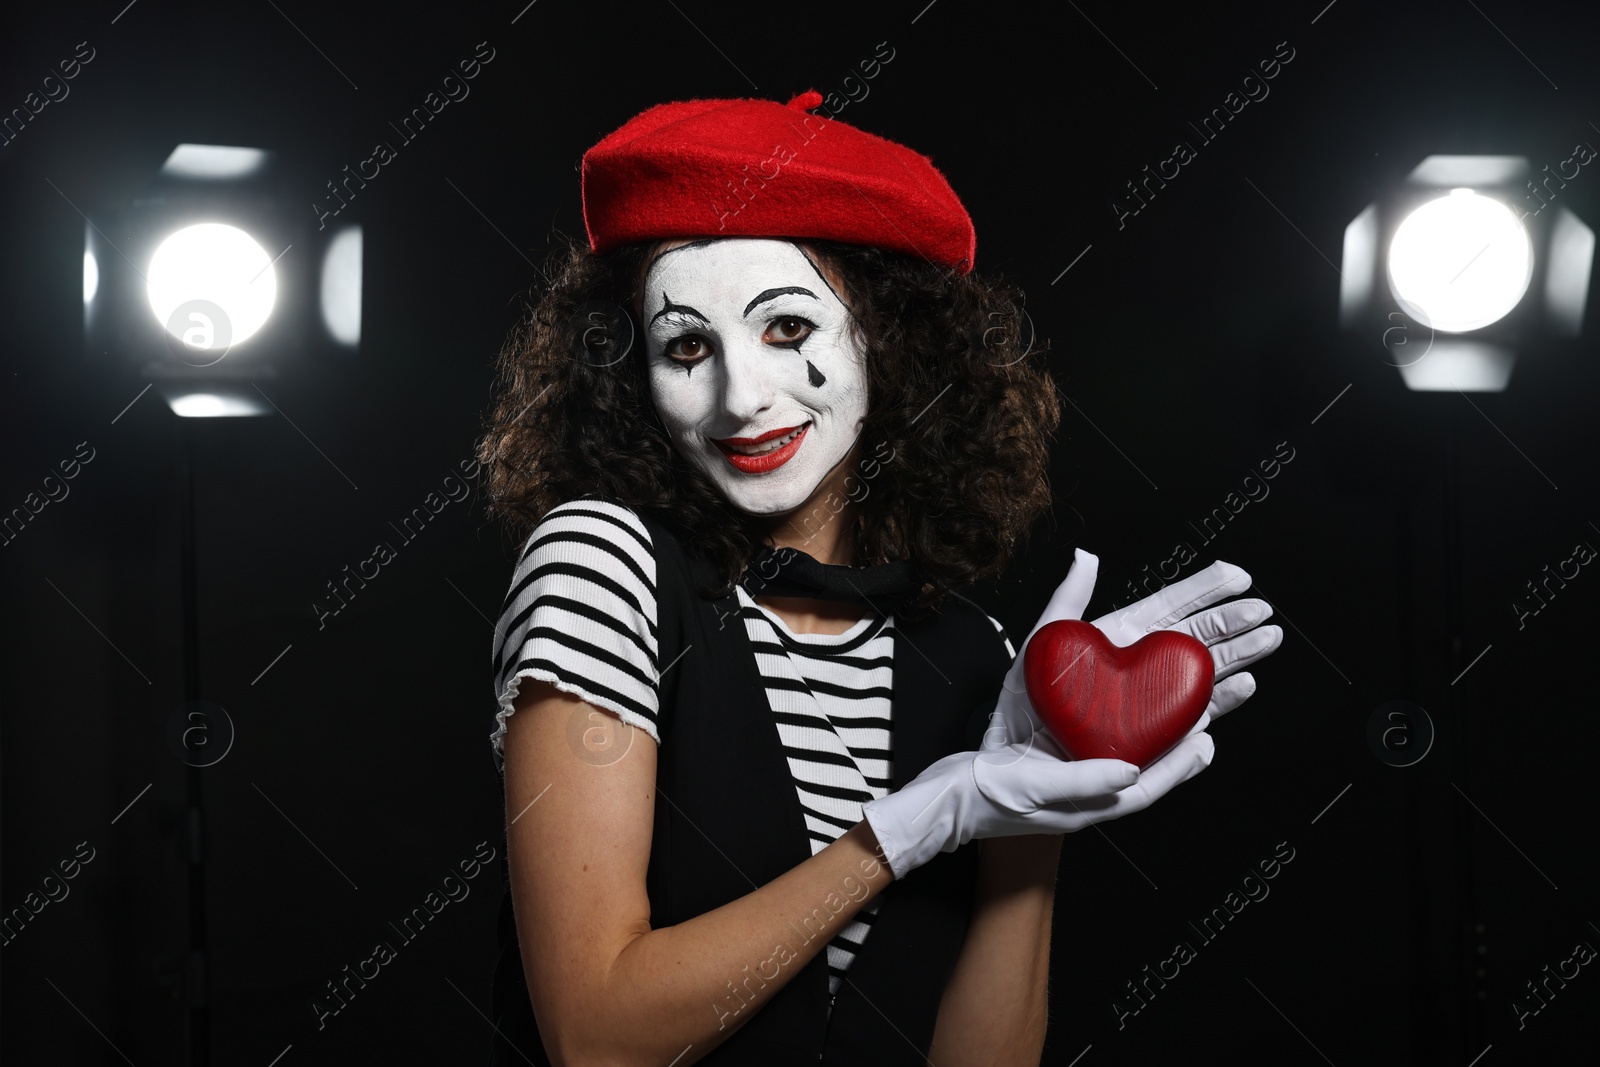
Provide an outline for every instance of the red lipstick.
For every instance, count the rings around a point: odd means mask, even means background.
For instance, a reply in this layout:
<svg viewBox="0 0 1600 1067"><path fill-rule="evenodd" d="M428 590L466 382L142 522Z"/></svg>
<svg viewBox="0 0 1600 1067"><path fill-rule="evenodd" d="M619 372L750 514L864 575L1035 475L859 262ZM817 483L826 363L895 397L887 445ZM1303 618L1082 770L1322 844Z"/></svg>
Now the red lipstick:
<svg viewBox="0 0 1600 1067"><path fill-rule="evenodd" d="M809 423L804 423L797 427L780 428L752 438L739 438L713 439L715 443L732 465L743 473L760 474L775 470L789 460L798 450L809 428ZM731 446L754 446L792 434L796 436L782 447L759 455L748 455Z"/></svg>

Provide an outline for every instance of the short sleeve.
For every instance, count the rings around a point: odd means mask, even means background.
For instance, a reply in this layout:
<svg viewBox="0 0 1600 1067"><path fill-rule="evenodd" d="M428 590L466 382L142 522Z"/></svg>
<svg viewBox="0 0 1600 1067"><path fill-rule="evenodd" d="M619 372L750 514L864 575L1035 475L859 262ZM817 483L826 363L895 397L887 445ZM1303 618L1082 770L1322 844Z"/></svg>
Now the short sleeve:
<svg viewBox="0 0 1600 1067"><path fill-rule="evenodd" d="M495 630L493 676L499 706L491 739L497 760L502 760L506 726L522 678L535 677L611 712L661 742L657 726L659 677L655 559L650 534L633 510L614 502L586 498L562 503L547 513L524 545Z"/></svg>

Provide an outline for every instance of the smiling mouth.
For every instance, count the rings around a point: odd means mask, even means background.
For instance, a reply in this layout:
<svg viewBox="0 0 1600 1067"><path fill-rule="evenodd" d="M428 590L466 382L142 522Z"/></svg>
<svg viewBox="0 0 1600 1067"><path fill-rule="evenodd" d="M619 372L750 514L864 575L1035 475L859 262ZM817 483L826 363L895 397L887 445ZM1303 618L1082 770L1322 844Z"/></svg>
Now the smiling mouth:
<svg viewBox="0 0 1600 1067"><path fill-rule="evenodd" d="M764 473L780 466L795 454L803 440L811 423L807 422L791 428L783 428L752 438L714 439L714 443L735 468L746 473Z"/></svg>

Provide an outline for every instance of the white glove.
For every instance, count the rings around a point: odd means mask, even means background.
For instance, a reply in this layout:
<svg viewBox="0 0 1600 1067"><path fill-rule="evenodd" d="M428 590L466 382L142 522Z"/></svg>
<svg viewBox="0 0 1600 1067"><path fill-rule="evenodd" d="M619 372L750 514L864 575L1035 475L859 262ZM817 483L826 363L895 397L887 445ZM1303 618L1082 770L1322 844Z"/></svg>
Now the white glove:
<svg viewBox="0 0 1600 1067"><path fill-rule="evenodd" d="M1213 750L1210 736L1202 732L1188 737L1143 773L1132 764L1111 758L1064 761L1028 741L991 750L956 752L933 763L900 790L866 803L862 809L897 880L942 852L950 852L973 839L1070 832L1143 809L1174 787L1209 766Z"/></svg>
<svg viewBox="0 0 1600 1067"><path fill-rule="evenodd" d="M1284 631L1276 625L1258 627L1273 611L1263 599L1243 599L1201 610L1248 589L1252 579L1241 567L1218 561L1182 581L1167 585L1150 596L1091 622L1116 646L1127 646L1159 628L1186 633L1207 645L1213 657L1214 683L1208 707L1187 736L1206 730L1210 722L1241 704L1256 688L1253 676L1241 670L1280 647ZM1027 695L1023 665L1028 641L1046 624L1063 619L1081 619L1097 577L1098 557L1076 548L1074 562L1020 649L1002 685L1001 694L981 749L994 750L1031 739L1052 754L1067 759L1057 742L1043 727Z"/></svg>

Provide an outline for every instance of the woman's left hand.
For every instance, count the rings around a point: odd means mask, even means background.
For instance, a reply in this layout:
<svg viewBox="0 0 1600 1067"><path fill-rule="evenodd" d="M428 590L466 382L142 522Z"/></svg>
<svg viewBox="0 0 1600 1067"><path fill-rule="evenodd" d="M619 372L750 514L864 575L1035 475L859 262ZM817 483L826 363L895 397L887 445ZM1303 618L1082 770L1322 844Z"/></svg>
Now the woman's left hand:
<svg viewBox="0 0 1600 1067"><path fill-rule="evenodd" d="M1243 669L1277 650L1284 634L1278 625L1260 626L1273 612L1264 599L1243 599L1210 607L1249 588L1252 579L1242 568L1218 560L1185 580L1167 585L1150 596L1091 621L1115 646L1127 646L1159 628L1181 631L1203 642L1213 655L1214 688L1206 710L1189 733L1206 729L1210 722L1238 706L1255 691L1254 677ZM1021 647L1003 683L996 710L980 749L992 750L1029 739L1059 757L1068 758L1053 737L1043 729L1027 695L1023 666L1025 651L1035 632L1049 623L1065 619L1081 619L1097 579L1098 559L1092 554L1076 548L1074 562Z"/></svg>

